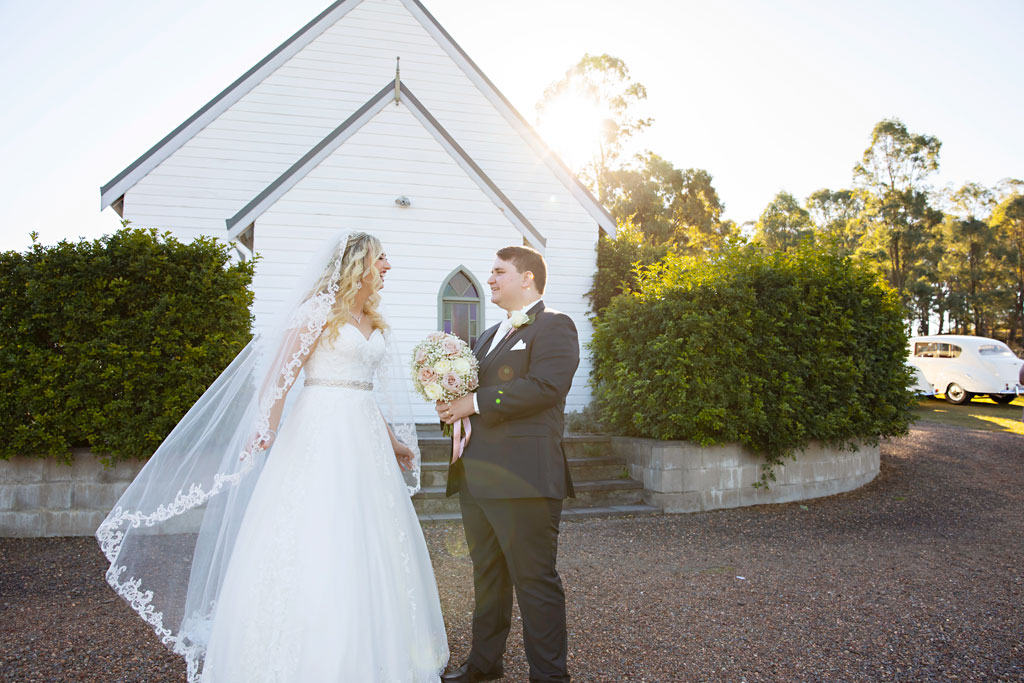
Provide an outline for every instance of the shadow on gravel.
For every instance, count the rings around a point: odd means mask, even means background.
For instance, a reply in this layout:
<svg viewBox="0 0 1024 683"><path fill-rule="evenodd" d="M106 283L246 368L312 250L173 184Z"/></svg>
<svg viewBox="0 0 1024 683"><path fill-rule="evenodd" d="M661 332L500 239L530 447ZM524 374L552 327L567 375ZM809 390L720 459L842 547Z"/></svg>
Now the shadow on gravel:
<svg viewBox="0 0 1024 683"><path fill-rule="evenodd" d="M1010 405L999 405L987 398L975 398L971 402L961 405L952 405L942 399L930 397L922 399L913 412L918 421L984 431L995 431L1024 435L1024 424L1021 420L1024 407L1024 397L1018 397Z"/></svg>

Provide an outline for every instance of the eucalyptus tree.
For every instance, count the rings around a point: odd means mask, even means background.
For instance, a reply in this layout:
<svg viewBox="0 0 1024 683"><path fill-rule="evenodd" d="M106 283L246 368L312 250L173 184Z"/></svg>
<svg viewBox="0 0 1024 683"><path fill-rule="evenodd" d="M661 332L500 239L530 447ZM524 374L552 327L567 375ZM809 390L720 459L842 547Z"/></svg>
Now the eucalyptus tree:
<svg viewBox="0 0 1024 683"><path fill-rule="evenodd" d="M857 250L863 239L864 231L861 217L865 207L865 196L863 191L850 189L832 190L825 188L816 191L807 198L805 204L816 234L820 241L830 245L841 255L850 256Z"/></svg>
<svg viewBox="0 0 1024 683"><path fill-rule="evenodd" d="M803 208L795 197L786 191L780 191L765 208L755 226L754 241L761 244L767 251L784 251L795 246L805 239L813 235L813 223L809 212Z"/></svg>
<svg viewBox="0 0 1024 683"><path fill-rule="evenodd" d="M1018 332L1024 340L1024 193L1015 193L1008 196L996 206L989 221L996 231L1000 268L1010 278L1013 296L1013 305L1009 316L1011 323L1010 341L1014 339Z"/></svg>
<svg viewBox="0 0 1024 683"><path fill-rule="evenodd" d="M1014 195L1024 194L1024 180L1008 177L997 182L994 188L997 203L1000 203Z"/></svg>
<svg viewBox="0 0 1024 683"><path fill-rule="evenodd" d="M988 335L998 309L1004 306L1000 300L1006 292L1005 280L998 272L996 231L988 221L995 199L994 192L978 183L967 183L958 189L947 193L947 215L941 226L942 246L941 272L948 285L952 299L957 305L949 311L960 321L959 329L981 335Z"/></svg>
<svg viewBox="0 0 1024 683"><path fill-rule="evenodd" d="M601 133L591 157L575 170L617 221L619 233L615 239L602 237L598 246L598 269L589 296L592 311L599 315L612 297L635 284L637 271L660 260L670 251L693 254L714 252L739 237L739 230L734 222L722 219L724 207L707 171L700 169L679 169L650 150L623 160L626 144L635 135L651 125L653 119L636 115L637 105L648 97L644 86L631 78L625 62L613 56L585 54L562 78L548 87L537 105L539 123L543 126L546 117L553 117L558 106L567 102L586 105L581 110L604 112Z"/></svg>
<svg viewBox="0 0 1024 683"><path fill-rule="evenodd" d="M934 136L911 133L901 120L885 119L876 124L872 132L871 143L853 170L855 186L864 191L865 207L862 213L865 236L859 251L861 255L876 262L889 283L909 307L912 299L911 288L917 278L929 276L922 267L934 246L935 229L942 219L942 213L932 206L930 189L927 179L938 170L941 142ZM922 306L920 299L930 288L917 286L913 295L920 326L927 330L930 306Z"/></svg>
<svg viewBox="0 0 1024 683"><path fill-rule="evenodd" d="M584 54L580 61L569 69L561 79L548 86L536 106L538 117L542 119L553 105L564 98L588 102L593 109L604 113L599 140L591 158L577 170L580 177L596 194L598 199L606 206L609 198L609 175L618 165L626 141L652 124L653 118L636 116L634 112L637 104L647 98L646 87L630 78L628 67L622 59L606 54L596 55Z"/></svg>
<svg viewBox="0 0 1024 683"><path fill-rule="evenodd" d="M956 190L948 189L946 193L946 212L962 218L974 220L986 220L991 214L996 202L996 195L994 191L978 183L968 181Z"/></svg>
<svg viewBox="0 0 1024 683"><path fill-rule="evenodd" d="M618 222L632 221L653 244L665 244L682 253L712 252L722 248L729 239L738 236L738 230L734 223L723 219L724 206L712 183L713 177L704 169L679 169L658 155L650 151L635 156L633 165L609 173L610 200L609 209Z"/></svg>

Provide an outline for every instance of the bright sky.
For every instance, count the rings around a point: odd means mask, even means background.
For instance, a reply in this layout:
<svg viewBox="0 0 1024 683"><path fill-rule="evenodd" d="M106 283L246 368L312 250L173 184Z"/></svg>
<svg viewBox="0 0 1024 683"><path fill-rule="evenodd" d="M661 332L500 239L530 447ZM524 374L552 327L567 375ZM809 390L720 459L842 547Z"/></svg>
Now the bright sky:
<svg viewBox="0 0 1024 683"><path fill-rule="evenodd" d="M975 181L990 186L1007 177L1024 178L1024 53L1018 33L1024 22L1024 3L1019 0L864 0L854 3L836 0L733 0L727 3L687 0L423 0L424 4L531 123L542 91L586 52L619 56L648 91L647 112L656 122L639 143L680 166L708 169L731 218L739 222L755 219L778 190L785 189L801 199L820 187L846 187L877 120L900 116L912 131L935 135L943 142L941 184ZM118 228L117 215L110 209L99 213L99 188L328 5L330 0L140 2L136 0L0 0L0 160L0 250L27 248L31 229L48 245L63 238L94 237Z"/></svg>

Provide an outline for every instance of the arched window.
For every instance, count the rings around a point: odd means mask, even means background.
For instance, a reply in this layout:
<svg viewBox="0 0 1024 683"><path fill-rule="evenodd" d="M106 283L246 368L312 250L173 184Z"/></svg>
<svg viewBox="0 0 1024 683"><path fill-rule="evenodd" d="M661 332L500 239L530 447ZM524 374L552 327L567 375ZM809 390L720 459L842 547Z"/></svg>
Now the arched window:
<svg viewBox="0 0 1024 683"><path fill-rule="evenodd" d="M468 269L459 266L444 281L439 294L439 329L447 333L455 334L472 346L484 327L484 307L483 290Z"/></svg>

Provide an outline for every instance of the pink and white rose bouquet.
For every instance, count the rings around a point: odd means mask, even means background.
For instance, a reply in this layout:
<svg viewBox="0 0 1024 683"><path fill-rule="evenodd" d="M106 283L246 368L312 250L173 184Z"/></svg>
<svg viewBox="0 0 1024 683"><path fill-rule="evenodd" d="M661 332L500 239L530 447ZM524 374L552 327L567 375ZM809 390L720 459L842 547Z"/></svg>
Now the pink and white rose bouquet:
<svg viewBox="0 0 1024 683"><path fill-rule="evenodd" d="M413 383L416 390L425 400L432 402L441 401L450 402L469 393L478 387L478 361L465 341L455 335L439 332L433 332L422 342L413 349L411 366ZM444 425L445 436L451 436L451 425Z"/></svg>

